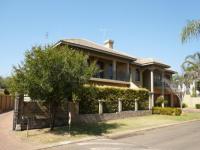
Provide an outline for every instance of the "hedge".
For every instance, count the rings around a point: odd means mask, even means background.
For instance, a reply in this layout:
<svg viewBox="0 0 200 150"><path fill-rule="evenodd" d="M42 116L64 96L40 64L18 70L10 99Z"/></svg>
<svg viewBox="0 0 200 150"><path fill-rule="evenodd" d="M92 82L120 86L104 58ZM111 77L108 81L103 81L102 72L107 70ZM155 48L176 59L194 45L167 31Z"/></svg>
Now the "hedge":
<svg viewBox="0 0 200 150"><path fill-rule="evenodd" d="M98 108L99 104L98 100L104 100L103 107L105 113L113 113L118 111L118 98L122 99L122 107L123 111L130 110L134 110L135 100L136 98L138 101L138 108L141 109L148 109L148 90L144 89L134 90L135 89L122 88L108 87L86 86L78 93L79 101L79 112L82 114L89 114L98 113Z"/></svg>
<svg viewBox="0 0 200 150"><path fill-rule="evenodd" d="M195 107L196 105L196 109L200 109L200 104L196 104Z"/></svg>
<svg viewBox="0 0 200 150"><path fill-rule="evenodd" d="M169 115L173 115L180 116L182 112L183 111L179 108L169 107L163 107L165 108L159 107L153 107L152 112L154 114Z"/></svg>

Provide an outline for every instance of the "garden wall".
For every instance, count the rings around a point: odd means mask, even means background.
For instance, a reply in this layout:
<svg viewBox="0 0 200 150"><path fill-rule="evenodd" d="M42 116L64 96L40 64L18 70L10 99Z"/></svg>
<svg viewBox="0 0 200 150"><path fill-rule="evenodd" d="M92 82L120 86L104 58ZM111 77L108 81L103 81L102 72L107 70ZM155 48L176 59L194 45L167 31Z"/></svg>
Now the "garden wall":
<svg viewBox="0 0 200 150"><path fill-rule="evenodd" d="M49 111L48 106L43 103L35 101L23 101L23 97L16 97L15 102L14 114L13 123L13 130L23 130L27 128L27 124L29 124L28 128L30 129L41 128L49 127L50 121L48 111ZM57 113L55 123L56 127L57 126L67 125L68 119L68 110L70 109L71 113L72 111L72 116L73 118L76 114L75 109L78 107L75 107L74 103L70 102L69 103L65 102L67 103L62 106L64 107L59 107Z"/></svg>
<svg viewBox="0 0 200 150"><path fill-rule="evenodd" d="M79 103L67 102L62 106L64 107L59 107L56 116L55 125L58 126L67 125L68 121L68 115L70 111L72 115L72 123L77 123L82 122L87 123L91 123L110 120L136 116L149 115L152 113L149 109L149 94L147 90L143 89L137 90L121 88L95 87L86 87L81 90L81 92L77 94L78 100L79 98ZM43 103L35 101L24 101L24 96L17 96L15 102L14 116L13 123L13 130L23 130L27 128L27 123L29 129L49 127L50 121L48 114L49 110L49 107Z"/></svg>
<svg viewBox="0 0 200 150"><path fill-rule="evenodd" d="M76 116L76 118L72 118L72 120L74 119L74 122L90 123L94 123L104 121L120 119L131 117L142 116L151 115L152 113L152 111L150 110L141 110L137 111L124 111L117 113L112 113L96 114L83 114Z"/></svg>

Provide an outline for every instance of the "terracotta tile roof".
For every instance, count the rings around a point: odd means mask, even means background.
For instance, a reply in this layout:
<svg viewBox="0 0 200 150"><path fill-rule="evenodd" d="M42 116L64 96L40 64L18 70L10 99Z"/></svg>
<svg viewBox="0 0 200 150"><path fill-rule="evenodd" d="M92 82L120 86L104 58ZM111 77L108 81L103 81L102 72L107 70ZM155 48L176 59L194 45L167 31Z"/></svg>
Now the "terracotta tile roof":
<svg viewBox="0 0 200 150"><path fill-rule="evenodd" d="M98 44L94 42L84 39L63 39L65 40L60 40L61 43L67 43L78 46L88 48L94 50L92 51L96 51L104 53L109 54L120 57L130 60L135 61L136 59L136 58L124 53L119 51L115 49L108 48L103 45Z"/></svg>
<svg viewBox="0 0 200 150"><path fill-rule="evenodd" d="M140 64L143 66L148 65L154 65L152 64L160 65L164 67L169 68L170 66L160 61L156 60L152 58L136 58L138 59L134 62Z"/></svg>
<svg viewBox="0 0 200 150"><path fill-rule="evenodd" d="M108 48L103 45L98 44L92 41L91 41L84 39L62 39L64 40L60 40L56 45L58 45L62 43L66 43L71 45L78 46L83 48L87 48L88 50L95 51L103 53L112 55L126 59L131 60L132 62L141 66L152 65L159 65L164 67L165 68L170 68L170 66L160 61L156 60L152 58L140 58L131 56L125 53L119 51L115 49Z"/></svg>

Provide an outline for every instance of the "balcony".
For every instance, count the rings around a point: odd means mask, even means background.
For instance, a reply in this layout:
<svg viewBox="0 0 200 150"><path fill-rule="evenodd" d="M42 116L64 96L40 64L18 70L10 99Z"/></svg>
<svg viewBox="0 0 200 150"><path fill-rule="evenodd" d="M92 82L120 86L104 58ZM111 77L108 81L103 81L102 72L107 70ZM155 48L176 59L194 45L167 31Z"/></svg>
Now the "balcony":
<svg viewBox="0 0 200 150"><path fill-rule="evenodd" d="M104 81L111 81L109 80L120 81L129 82L130 78L129 71L129 63L120 62L115 60L108 60L100 58L96 58L96 64L100 71L92 78L107 79Z"/></svg>

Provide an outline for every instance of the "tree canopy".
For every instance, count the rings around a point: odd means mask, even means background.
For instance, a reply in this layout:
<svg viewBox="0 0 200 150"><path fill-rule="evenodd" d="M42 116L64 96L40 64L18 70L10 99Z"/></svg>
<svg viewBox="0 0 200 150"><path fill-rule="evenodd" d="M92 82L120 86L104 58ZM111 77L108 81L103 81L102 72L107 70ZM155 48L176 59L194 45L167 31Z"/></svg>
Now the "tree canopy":
<svg viewBox="0 0 200 150"><path fill-rule="evenodd" d="M191 20L193 21L188 21L187 25L184 27L181 33L181 39L182 43L184 43L190 39L193 38L199 38L200 34L200 20Z"/></svg>
<svg viewBox="0 0 200 150"><path fill-rule="evenodd" d="M56 112L57 107L63 103L61 102L67 99L69 100L71 96L72 98L72 93L80 89L97 71L95 63L88 64L88 56L82 52L69 49L68 46L64 46L54 47L50 46L44 47L38 46L33 48L25 53L25 59L23 63L19 65L14 67L14 70L12 78L11 86L13 91L20 93L28 94L31 98L31 99L43 101L49 104L50 109L51 129L55 128L54 127L54 123Z"/></svg>
<svg viewBox="0 0 200 150"><path fill-rule="evenodd" d="M188 55L185 59L182 65L182 67L185 73L185 77L189 78L190 80L194 80L199 79L200 75L200 53L198 52L195 53L191 55Z"/></svg>

